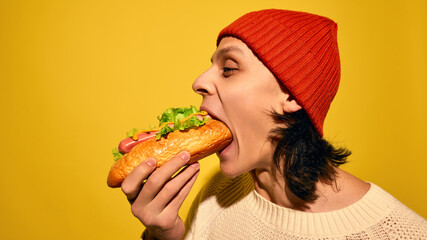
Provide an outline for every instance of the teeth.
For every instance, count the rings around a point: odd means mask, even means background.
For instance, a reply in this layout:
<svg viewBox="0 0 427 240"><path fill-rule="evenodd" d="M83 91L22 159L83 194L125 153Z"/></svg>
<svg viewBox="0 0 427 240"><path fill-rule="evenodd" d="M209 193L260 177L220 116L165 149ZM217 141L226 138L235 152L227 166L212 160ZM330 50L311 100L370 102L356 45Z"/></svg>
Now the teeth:
<svg viewBox="0 0 427 240"><path fill-rule="evenodd" d="M204 118L205 117L212 119L213 119L212 116L208 115L204 115L204 116L200 115L196 115L196 116L199 120L203 120Z"/></svg>

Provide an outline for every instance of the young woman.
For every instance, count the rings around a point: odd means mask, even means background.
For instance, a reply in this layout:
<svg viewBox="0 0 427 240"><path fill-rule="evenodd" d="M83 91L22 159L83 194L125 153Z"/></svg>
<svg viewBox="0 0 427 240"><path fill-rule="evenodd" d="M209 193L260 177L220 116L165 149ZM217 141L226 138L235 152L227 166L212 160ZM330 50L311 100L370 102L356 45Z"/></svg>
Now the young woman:
<svg viewBox="0 0 427 240"><path fill-rule="evenodd" d="M334 147L323 139L323 123L330 105L338 89L340 74L340 66L336 35L337 25L328 18L306 13L271 9L246 14L221 31L217 43L217 48L212 57L212 66L193 83L193 90L204 97L200 108L222 121L229 127L233 135L233 143L218 153L221 173L217 174L200 192L191 209L186 224L179 218L178 211L198 175L199 164L195 162L171 180L171 176L187 163L189 156L187 152L183 152L154 172L155 159L149 159L137 167L123 182L122 188L132 205L132 212L146 227L143 239L375 239L426 239L427 223L424 219L407 208L375 184L365 182L338 168L350 154L348 150ZM149 176L147 183L141 183Z"/></svg>

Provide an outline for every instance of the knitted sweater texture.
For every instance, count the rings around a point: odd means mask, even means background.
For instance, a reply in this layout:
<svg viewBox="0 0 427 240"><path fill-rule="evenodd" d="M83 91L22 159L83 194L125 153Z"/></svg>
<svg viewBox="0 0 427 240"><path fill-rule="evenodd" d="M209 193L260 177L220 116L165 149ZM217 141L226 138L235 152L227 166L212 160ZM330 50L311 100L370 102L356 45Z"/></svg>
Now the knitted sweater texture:
<svg viewBox="0 0 427 240"><path fill-rule="evenodd" d="M202 190L196 198L187 218L186 225L187 232L183 239L222 239L231 240L264 239L269 240L276 239L321 240L362 239L427 239L427 221L408 208L378 186L371 183L371 188L359 201L345 208L330 212L316 213L311 213L294 210L278 206L263 198L254 190L252 178L248 173L233 179L225 177L222 173L218 173L213 178Z"/></svg>

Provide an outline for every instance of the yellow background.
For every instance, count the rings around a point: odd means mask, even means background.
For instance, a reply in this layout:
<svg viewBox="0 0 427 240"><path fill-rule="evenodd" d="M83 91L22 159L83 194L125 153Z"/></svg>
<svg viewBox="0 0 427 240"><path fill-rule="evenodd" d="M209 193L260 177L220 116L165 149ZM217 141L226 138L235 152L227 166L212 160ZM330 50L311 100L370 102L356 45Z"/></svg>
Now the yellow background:
<svg viewBox="0 0 427 240"><path fill-rule="evenodd" d="M112 163L111 150L132 127L148 127L160 112L169 107L199 105L202 98L192 92L191 85L195 78L209 66L217 33L233 20L247 12L264 8L279 8L306 11L330 17L339 24L339 40L342 68L342 82L336 99L326 120L325 135L332 142L349 147L354 153L344 168L362 179L376 183L422 216L427 217L426 167L427 103L427 1L271 1L231 1L227 0L209 1L95 1L91 0L61 1L12 1L0 0L1 159L0 186L0 239L138 239L143 227L131 214L129 205L120 190L106 188L106 176ZM184 218L191 201L204 182L217 168L217 157L210 157L202 162L201 174L181 213Z"/></svg>

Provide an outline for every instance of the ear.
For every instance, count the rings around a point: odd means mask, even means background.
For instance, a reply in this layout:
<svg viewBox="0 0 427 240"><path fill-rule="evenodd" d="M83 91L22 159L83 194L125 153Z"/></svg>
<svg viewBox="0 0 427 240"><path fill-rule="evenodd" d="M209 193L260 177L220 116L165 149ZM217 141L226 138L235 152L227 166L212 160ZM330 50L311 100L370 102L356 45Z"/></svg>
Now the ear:
<svg viewBox="0 0 427 240"><path fill-rule="evenodd" d="M299 105L299 104L293 96L288 93L285 93L283 97L284 97L284 101L282 103L282 108L285 114L286 113L290 113L295 112L302 109L301 105Z"/></svg>

